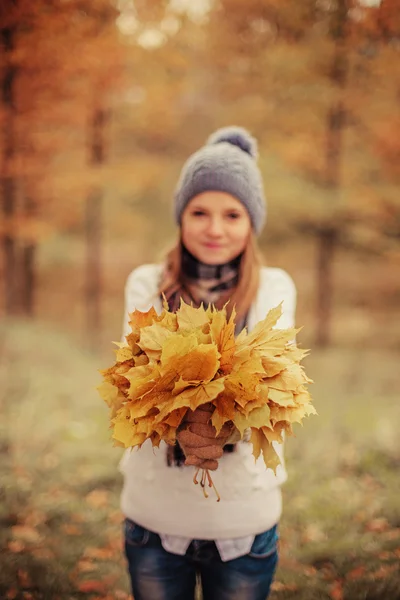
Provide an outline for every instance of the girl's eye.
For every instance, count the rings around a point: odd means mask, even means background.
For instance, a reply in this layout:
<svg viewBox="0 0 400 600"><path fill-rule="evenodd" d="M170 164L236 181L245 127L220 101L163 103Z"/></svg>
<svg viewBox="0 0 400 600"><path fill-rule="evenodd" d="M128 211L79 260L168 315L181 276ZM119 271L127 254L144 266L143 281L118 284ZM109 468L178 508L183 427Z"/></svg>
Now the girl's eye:
<svg viewBox="0 0 400 600"><path fill-rule="evenodd" d="M231 213L227 213L229 214L227 215L229 219L234 220L238 219L240 218L240 214L235 212L229 212Z"/></svg>
<svg viewBox="0 0 400 600"><path fill-rule="evenodd" d="M205 215L205 212L201 210L196 210L192 212L192 215L195 216L201 216Z"/></svg>

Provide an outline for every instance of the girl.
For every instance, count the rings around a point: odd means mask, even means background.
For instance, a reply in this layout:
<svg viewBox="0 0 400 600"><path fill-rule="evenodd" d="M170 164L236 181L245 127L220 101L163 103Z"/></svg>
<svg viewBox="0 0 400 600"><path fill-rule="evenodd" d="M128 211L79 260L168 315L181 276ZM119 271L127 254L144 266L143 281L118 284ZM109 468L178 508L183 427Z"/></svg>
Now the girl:
<svg viewBox="0 0 400 600"><path fill-rule="evenodd" d="M124 478L121 505L125 518L125 548L134 600L194 600L196 579L200 580L204 600L266 600L277 564L277 525L281 515L281 485L286 479L281 444L276 447L282 462L275 473L266 468L262 458L254 461L251 444L246 440L235 443L235 434L228 425L217 438L210 422L210 405L203 405L186 419L191 422L209 423L207 455L200 466L217 470L214 478L222 499L218 504L212 496L207 501L193 482L193 467L185 465L185 457L190 455L190 434L181 426L176 446L172 448L163 443L155 452L148 441L139 450L126 451L120 465ZM128 277L125 294L124 336L129 333L129 313L136 309L146 311L152 306L161 311L161 295L165 294L170 310L176 311L181 299L196 306L211 303L221 309L229 299L228 314L234 305L237 311L236 334L245 326L249 331L274 307L283 301L283 312L277 328L294 327L296 292L292 279L282 269L261 267L255 238L262 230L267 214L260 171L256 165L257 143L244 128L230 127L216 131L202 148L190 157L184 166L175 193L175 215L180 234L176 246L167 257L164 265L144 265L134 270Z"/></svg>

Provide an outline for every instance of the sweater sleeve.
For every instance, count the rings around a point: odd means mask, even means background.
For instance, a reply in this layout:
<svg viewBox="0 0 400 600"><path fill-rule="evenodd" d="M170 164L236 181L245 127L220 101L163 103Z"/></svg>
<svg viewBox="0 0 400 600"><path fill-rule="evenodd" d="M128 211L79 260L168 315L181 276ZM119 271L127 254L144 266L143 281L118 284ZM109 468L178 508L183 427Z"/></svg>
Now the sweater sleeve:
<svg viewBox="0 0 400 600"><path fill-rule="evenodd" d="M126 280L124 298L125 298L124 307L124 311L121 341L125 342L125 336L129 334L129 314L136 309L145 312L155 305L156 311L159 303L158 298L158 290L159 278L161 274L162 265L142 265L131 272Z"/></svg>

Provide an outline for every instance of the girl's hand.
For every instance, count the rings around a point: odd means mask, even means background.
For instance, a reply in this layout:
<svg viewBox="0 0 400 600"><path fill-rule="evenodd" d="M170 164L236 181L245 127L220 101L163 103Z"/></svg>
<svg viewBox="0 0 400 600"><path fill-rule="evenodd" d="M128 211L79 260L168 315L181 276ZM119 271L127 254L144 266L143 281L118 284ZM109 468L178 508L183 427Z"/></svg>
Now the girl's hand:
<svg viewBox="0 0 400 600"><path fill-rule="evenodd" d="M216 470L218 466L218 459L223 455L223 447L231 436L235 428L232 422L226 422L217 436L215 427L211 423L211 417L214 407L210 402L201 406L194 411L189 410L177 432L177 439L186 457L185 464L195 466L203 469Z"/></svg>

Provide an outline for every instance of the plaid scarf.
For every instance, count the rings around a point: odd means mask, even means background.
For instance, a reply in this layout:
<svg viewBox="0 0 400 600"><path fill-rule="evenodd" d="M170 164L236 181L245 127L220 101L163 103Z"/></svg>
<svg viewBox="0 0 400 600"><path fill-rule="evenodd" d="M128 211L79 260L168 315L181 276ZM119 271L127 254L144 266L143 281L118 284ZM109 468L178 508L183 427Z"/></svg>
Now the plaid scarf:
<svg viewBox="0 0 400 600"><path fill-rule="evenodd" d="M168 295L167 300L170 311L175 312L179 308L181 298L188 304L193 304L196 308L202 303L206 306L213 304L220 310L229 299L233 290L237 285L239 277L239 268L242 256L240 255L228 263L220 265L209 265L201 262L197 259L182 245L182 262L181 267L182 279ZM169 446L167 450L167 466L182 466L185 461L185 456L177 441L174 447ZM236 322L235 331L236 335L242 330L246 323L246 317ZM227 444L224 448L224 452L233 452L236 446Z"/></svg>
<svg viewBox="0 0 400 600"><path fill-rule="evenodd" d="M239 268L241 256L234 259L228 263L220 265L210 265L203 263L198 260L182 245L182 262L181 266L182 280L172 292L167 300L171 311L175 312L179 307L181 297L186 303L191 304L197 307L202 303L206 306L214 303L219 309L228 300L232 289L235 288L238 282Z"/></svg>

